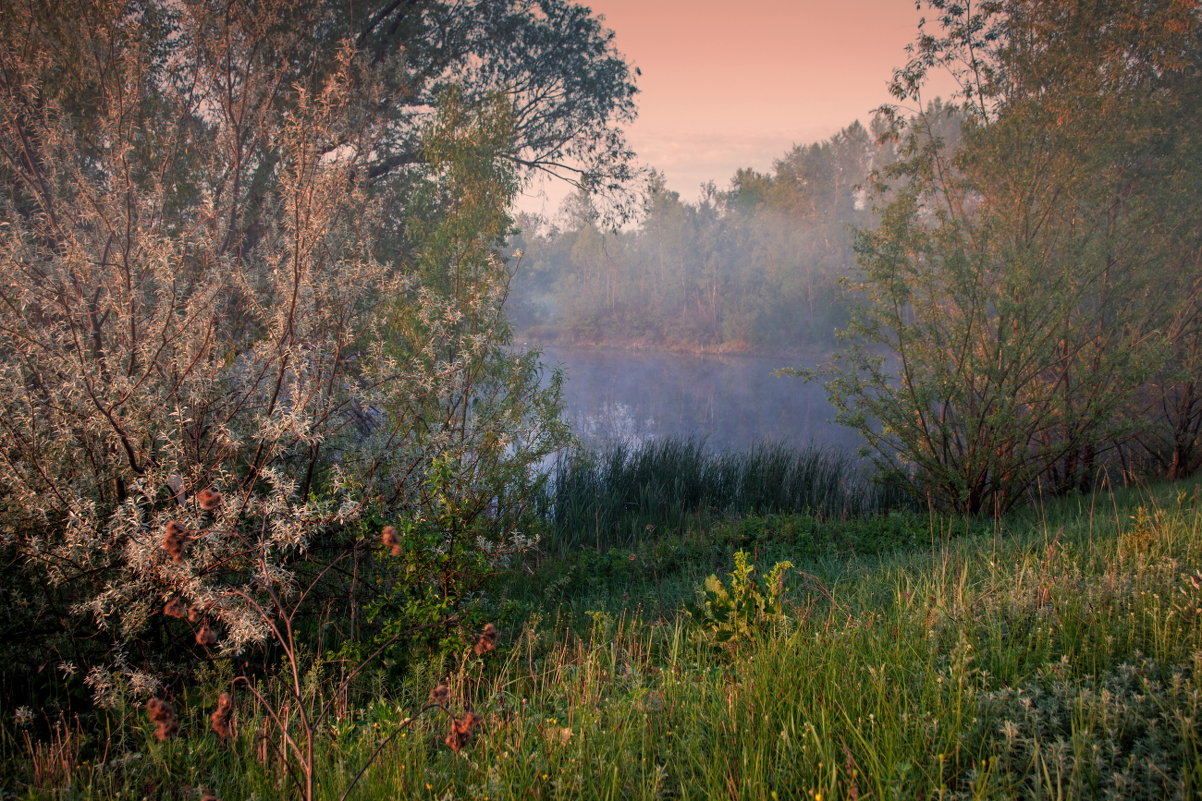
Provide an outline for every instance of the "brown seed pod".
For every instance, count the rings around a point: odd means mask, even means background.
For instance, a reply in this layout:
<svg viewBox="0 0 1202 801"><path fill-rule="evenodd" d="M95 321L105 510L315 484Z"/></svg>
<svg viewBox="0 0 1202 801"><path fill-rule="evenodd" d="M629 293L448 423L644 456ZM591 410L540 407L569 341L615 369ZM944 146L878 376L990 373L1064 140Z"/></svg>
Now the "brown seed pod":
<svg viewBox="0 0 1202 801"><path fill-rule="evenodd" d="M178 597L173 597L165 603L162 611L165 616L179 619L185 617L187 613L183 603Z"/></svg>
<svg viewBox="0 0 1202 801"><path fill-rule="evenodd" d="M209 646L215 644L217 640L217 635L215 630L210 626L208 621L204 620L195 638L197 644L204 646Z"/></svg>
<svg viewBox="0 0 1202 801"><path fill-rule="evenodd" d="M381 538L382 543L390 548L392 556L399 556L401 552L401 547L395 526L388 525L383 528Z"/></svg>
<svg viewBox="0 0 1202 801"><path fill-rule="evenodd" d="M212 729L223 740L228 739L231 733L230 724L234 708L234 703L232 695L226 691L219 695L217 707L210 717Z"/></svg>
<svg viewBox="0 0 1202 801"><path fill-rule="evenodd" d="M222 493L212 488L206 488L197 493L197 500L201 509L208 511L215 510L221 506L223 499Z"/></svg>
<svg viewBox="0 0 1202 801"><path fill-rule="evenodd" d="M450 732L444 741L454 752L458 752L468 745L475 729L482 719L473 712L469 711L460 719L452 719Z"/></svg>
<svg viewBox="0 0 1202 801"><path fill-rule="evenodd" d="M178 733L179 725L174 708L169 702L153 696L147 703L146 708L151 721L156 724L155 737L163 742Z"/></svg>
<svg viewBox="0 0 1202 801"><path fill-rule="evenodd" d="M498 631L492 623L488 623L483 628L475 643L473 650L477 656L481 656L485 653L495 650L498 636Z"/></svg>
<svg viewBox="0 0 1202 801"><path fill-rule="evenodd" d="M431 703L444 706L448 704L450 699L449 688L444 684L440 684L431 691L430 698Z"/></svg>
<svg viewBox="0 0 1202 801"><path fill-rule="evenodd" d="M183 557L184 550L187 540L187 531L185 527L173 519L166 524L162 542L162 546L175 562L180 562Z"/></svg>

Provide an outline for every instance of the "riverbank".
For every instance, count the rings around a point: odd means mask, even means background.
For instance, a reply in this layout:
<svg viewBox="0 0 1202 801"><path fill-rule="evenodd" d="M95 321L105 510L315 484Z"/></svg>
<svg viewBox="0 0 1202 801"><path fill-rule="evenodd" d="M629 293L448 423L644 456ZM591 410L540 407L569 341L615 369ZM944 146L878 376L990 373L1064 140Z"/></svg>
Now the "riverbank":
<svg viewBox="0 0 1202 801"><path fill-rule="evenodd" d="M698 356L712 356L725 355L804 360L808 362L828 361L834 354L833 347L810 346L789 348L755 345L744 342L726 342L713 345L700 345L696 343L649 340L638 338L625 338L611 333L601 338L583 338L566 335L554 328L539 327L514 332L514 342L522 346L537 349L549 348L628 352L633 353L659 353Z"/></svg>
<svg viewBox="0 0 1202 801"><path fill-rule="evenodd" d="M656 531L628 549L585 551L500 573L488 590L498 633L494 649L465 649L461 658L411 669L397 681L337 700L335 720L315 734L319 747L314 771L322 798L338 798L374 755L348 799L589 799L736 798L750 800L879 798L1015 799L1196 798L1202 790L1202 610L1202 485L1192 482L1057 501L992 522L903 513L827 525L804 515L736 518L695 530ZM4 737L5 788L26 798L197 798L275 798L288 791L288 777L264 733L272 730L248 701L236 708L232 738L223 744L209 731L210 700L225 686L220 671L179 701L180 734L160 743L137 707L108 709L108 741L103 743L64 724L57 745ZM314 665L308 686L322 694L321 669ZM433 689L439 707L422 709Z"/></svg>

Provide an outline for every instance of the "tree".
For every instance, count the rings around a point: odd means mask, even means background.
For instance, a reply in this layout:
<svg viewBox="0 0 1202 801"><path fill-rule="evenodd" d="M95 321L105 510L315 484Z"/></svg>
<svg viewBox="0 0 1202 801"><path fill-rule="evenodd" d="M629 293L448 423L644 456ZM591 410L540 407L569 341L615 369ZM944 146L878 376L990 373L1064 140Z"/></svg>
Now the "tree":
<svg viewBox="0 0 1202 801"><path fill-rule="evenodd" d="M1015 2L955 3L934 0L938 34L921 33L911 63L896 75L894 91L901 100L920 100L923 80L931 68L948 67L959 81L964 141L952 150L928 111L905 121L894 109L895 133L906 137L903 159L883 173L877 196L883 210L881 226L860 237L861 280L855 286L863 301L849 330L852 345L829 387L845 421L859 428L884 464L899 469L916 491L962 511L1004 510L1038 483L1055 492L1088 487L1147 418L1127 413L1141 394L1157 394L1148 380L1158 370L1177 370L1164 336L1171 320L1193 319L1198 260L1169 256L1179 242L1198 242L1194 195L1163 190L1199 180L1195 149L1199 14L1194 2ZM1165 279L1183 290L1164 302Z"/></svg>
<svg viewBox="0 0 1202 801"><path fill-rule="evenodd" d="M173 598L197 607L227 653L260 641L266 630L230 590L255 595L259 559L284 596L324 553L340 554L379 521L405 522L438 571L445 601L453 605L478 574L432 557L456 551L487 562L529 541L525 513L534 481L530 467L565 440L555 385L541 390L537 358L511 352L501 311L511 273L495 252L509 225L506 212L523 173L550 169L586 186L614 189L630 171L617 123L632 116L633 84L609 34L584 9L554 0L356 4L270 1L240 7L208 1L68 2L11 1L0 10L0 393L0 516L6 553L24 577L6 590L25 597L7 607L6 631L100 630L101 637L11 641L30 662L77 658L88 641L151 653L180 635L157 611ZM225 502L206 506L205 492L218 492Z"/></svg>

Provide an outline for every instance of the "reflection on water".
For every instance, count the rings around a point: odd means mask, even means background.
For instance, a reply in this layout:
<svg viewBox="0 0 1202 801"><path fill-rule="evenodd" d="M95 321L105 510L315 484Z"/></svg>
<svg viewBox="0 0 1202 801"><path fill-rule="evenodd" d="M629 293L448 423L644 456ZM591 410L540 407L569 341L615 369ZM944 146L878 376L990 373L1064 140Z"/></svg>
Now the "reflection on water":
<svg viewBox="0 0 1202 801"><path fill-rule="evenodd" d="M851 453L859 444L856 433L833 423L834 410L827 401L822 387L794 377L774 377L773 371L782 367L810 367L782 357L731 355L699 355L544 347L543 363L565 369L565 414L579 436L592 446L619 439L635 444L660 437L701 437L714 450L740 450L761 442L778 442L798 447L816 444Z"/></svg>

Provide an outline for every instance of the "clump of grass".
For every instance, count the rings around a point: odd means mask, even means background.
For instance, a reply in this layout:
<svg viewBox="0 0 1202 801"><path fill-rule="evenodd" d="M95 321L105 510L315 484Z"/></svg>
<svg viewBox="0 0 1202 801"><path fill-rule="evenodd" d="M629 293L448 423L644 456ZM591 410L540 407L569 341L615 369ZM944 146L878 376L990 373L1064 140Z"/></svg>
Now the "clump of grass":
<svg viewBox="0 0 1202 801"><path fill-rule="evenodd" d="M800 450L767 443L741 452L710 452L698 440L665 439L634 446L620 442L598 452L578 450L565 453L555 464L544 516L551 530L547 545L562 552L588 545L598 550L629 545L666 530L682 530L722 516L792 512L806 512L834 518L868 514L905 504L904 498L874 484L861 465L847 457L816 447Z"/></svg>

